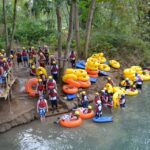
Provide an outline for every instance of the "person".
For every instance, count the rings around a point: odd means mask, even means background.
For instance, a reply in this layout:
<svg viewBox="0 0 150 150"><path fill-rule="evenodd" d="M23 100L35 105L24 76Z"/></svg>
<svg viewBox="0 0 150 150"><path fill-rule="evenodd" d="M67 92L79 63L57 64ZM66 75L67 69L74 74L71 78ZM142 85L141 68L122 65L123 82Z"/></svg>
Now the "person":
<svg viewBox="0 0 150 150"><path fill-rule="evenodd" d="M126 106L126 102L125 95L123 94L121 94L120 99L120 107L123 108Z"/></svg>
<svg viewBox="0 0 150 150"><path fill-rule="evenodd" d="M19 68L19 64L22 63L22 55L19 49L17 49L17 54L16 52L17 59L17 63Z"/></svg>
<svg viewBox="0 0 150 150"><path fill-rule="evenodd" d="M78 120L80 116L80 112L76 110L77 111L73 111L71 114L70 112L70 121Z"/></svg>
<svg viewBox="0 0 150 150"><path fill-rule="evenodd" d="M137 91L136 87L136 86L137 85L133 84L130 89L130 90L134 92L136 89Z"/></svg>
<svg viewBox="0 0 150 150"><path fill-rule="evenodd" d="M24 65L24 66L28 66L28 55L26 49L25 51L25 47L21 48L23 49L22 52L22 57Z"/></svg>
<svg viewBox="0 0 150 150"><path fill-rule="evenodd" d="M135 80L136 88L141 92L142 91L142 87L143 81L141 77L139 76L141 75L136 74L136 82Z"/></svg>
<svg viewBox="0 0 150 150"><path fill-rule="evenodd" d="M108 100L108 93L106 89L102 89L104 90L101 90L101 100L104 107L107 108Z"/></svg>
<svg viewBox="0 0 150 150"><path fill-rule="evenodd" d="M39 95L39 97L43 96L44 92L44 86L42 80L43 79L40 79L38 80L37 91Z"/></svg>
<svg viewBox="0 0 150 150"><path fill-rule="evenodd" d="M1 52L4 57L6 57L6 52L3 48L1 51Z"/></svg>
<svg viewBox="0 0 150 150"><path fill-rule="evenodd" d="M39 63L41 67L45 67L45 63L46 59L43 53L41 52L40 51L39 59Z"/></svg>
<svg viewBox="0 0 150 150"><path fill-rule="evenodd" d="M58 107L58 103L57 105L58 102L57 97L57 93L56 89L52 88L54 89L49 90L49 99L51 103L52 109L52 113L54 113L54 109L58 110L56 111L59 112Z"/></svg>
<svg viewBox="0 0 150 150"><path fill-rule="evenodd" d="M130 81L127 77L125 80L125 87L126 91L128 88L129 90L131 86Z"/></svg>
<svg viewBox="0 0 150 150"><path fill-rule="evenodd" d="M109 77L107 79L107 83L112 84L110 85L114 86L114 84L113 80Z"/></svg>
<svg viewBox="0 0 150 150"><path fill-rule="evenodd" d="M36 76L36 69L34 65L31 66L30 75L32 76Z"/></svg>
<svg viewBox="0 0 150 150"><path fill-rule="evenodd" d="M13 57L15 56L11 55L10 55L7 60L9 67L12 67L13 65Z"/></svg>
<svg viewBox="0 0 150 150"><path fill-rule="evenodd" d="M54 56L52 55L51 54L50 63L51 66L55 64L53 63L57 61L56 60Z"/></svg>
<svg viewBox="0 0 150 150"><path fill-rule="evenodd" d="M10 56L11 54L14 58L15 52L12 48L10 51Z"/></svg>
<svg viewBox="0 0 150 150"><path fill-rule="evenodd" d="M81 100L82 98L81 104L82 102L82 107L85 108L87 108L89 103L89 100L87 96L85 91L83 91L81 96L82 96Z"/></svg>
<svg viewBox="0 0 150 150"><path fill-rule="evenodd" d="M70 63L71 61L72 68L75 68L75 59L76 59L74 51L72 50L69 57L70 59Z"/></svg>
<svg viewBox="0 0 150 150"><path fill-rule="evenodd" d="M108 91L108 101L107 105L110 109L111 110L113 106L113 93L110 91Z"/></svg>
<svg viewBox="0 0 150 150"><path fill-rule="evenodd" d="M102 106L101 101L98 101L97 103L96 116L94 117L98 118L102 116Z"/></svg>
<svg viewBox="0 0 150 150"><path fill-rule="evenodd" d="M31 67L34 65L34 61L33 54L31 50L31 49L30 47L28 51L29 59L29 67L33 68Z"/></svg>
<svg viewBox="0 0 150 150"><path fill-rule="evenodd" d="M4 70L2 64L0 64L0 84L2 88L6 85L3 83L3 78Z"/></svg>
<svg viewBox="0 0 150 150"><path fill-rule="evenodd" d="M48 107L47 100L42 97L40 97L37 103L37 113L39 114L41 122L44 122L45 120L46 111L47 113L48 111Z"/></svg>
<svg viewBox="0 0 150 150"><path fill-rule="evenodd" d="M94 104L97 105L97 101L102 99L100 97L100 96L98 92L95 93Z"/></svg>
<svg viewBox="0 0 150 150"><path fill-rule="evenodd" d="M9 66L6 58L3 58L3 66L4 72L8 72L9 68Z"/></svg>
<svg viewBox="0 0 150 150"><path fill-rule="evenodd" d="M53 77L53 78L57 83L58 79L58 66L55 61L54 63L53 61L53 65L51 67L51 73Z"/></svg>
<svg viewBox="0 0 150 150"><path fill-rule="evenodd" d="M49 55L48 46L46 44L44 47L44 53L46 60L45 59L46 65L49 65Z"/></svg>
<svg viewBox="0 0 150 150"><path fill-rule="evenodd" d="M57 91L57 86L56 82L53 78L52 76L49 76L47 81L46 88L48 90L55 88Z"/></svg>
<svg viewBox="0 0 150 150"><path fill-rule="evenodd" d="M42 80L44 87L44 93L46 89L47 79L45 75L44 75L42 71L41 72L40 70L39 75Z"/></svg>
<svg viewBox="0 0 150 150"><path fill-rule="evenodd" d="M88 108L85 108L82 110L83 114L87 114L92 112L92 106L90 105L89 104Z"/></svg>

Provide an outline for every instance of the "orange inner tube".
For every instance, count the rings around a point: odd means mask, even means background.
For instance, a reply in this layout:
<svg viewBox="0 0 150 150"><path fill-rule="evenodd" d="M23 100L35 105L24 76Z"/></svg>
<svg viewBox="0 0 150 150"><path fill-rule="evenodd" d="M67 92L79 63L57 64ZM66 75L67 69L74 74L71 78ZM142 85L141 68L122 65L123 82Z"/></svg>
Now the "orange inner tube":
<svg viewBox="0 0 150 150"><path fill-rule="evenodd" d="M79 119L71 121L61 120L60 120L59 124L60 122L60 125L68 128L72 128L80 126L82 124L82 120L79 116Z"/></svg>
<svg viewBox="0 0 150 150"><path fill-rule="evenodd" d="M38 80L37 78L35 78L28 80L26 83L25 87L26 93L27 91L29 95L33 97L34 97L38 94L36 90L32 88L34 87L32 86L37 86Z"/></svg>
<svg viewBox="0 0 150 150"><path fill-rule="evenodd" d="M63 88L63 92L69 94L74 94L78 92L78 88L75 87L71 85L64 85Z"/></svg>
<svg viewBox="0 0 150 150"><path fill-rule="evenodd" d="M82 113L82 112L79 108L80 113L80 117L83 119L89 119L94 117L95 115L94 111L93 110L89 113L86 114Z"/></svg>
<svg viewBox="0 0 150 150"><path fill-rule="evenodd" d="M89 88L91 86L91 82L89 81L77 81L80 83L80 87L83 88Z"/></svg>
<svg viewBox="0 0 150 150"><path fill-rule="evenodd" d="M93 71L93 70L87 68L86 70L88 74L95 75L99 74L98 73L98 69L97 71Z"/></svg>
<svg viewBox="0 0 150 150"><path fill-rule="evenodd" d="M89 74L89 76L93 78L97 78L98 76L98 74L96 75L97 74L93 75Z"/></svg>
<svg viewBox="0 0 150 150"><path fill-rule="evenodd" d="M71 79L67 79L66 82L67 83L70 85L71 85L78 88L81 86L79 82L75 81L74 80L70 78Z"/></svg>

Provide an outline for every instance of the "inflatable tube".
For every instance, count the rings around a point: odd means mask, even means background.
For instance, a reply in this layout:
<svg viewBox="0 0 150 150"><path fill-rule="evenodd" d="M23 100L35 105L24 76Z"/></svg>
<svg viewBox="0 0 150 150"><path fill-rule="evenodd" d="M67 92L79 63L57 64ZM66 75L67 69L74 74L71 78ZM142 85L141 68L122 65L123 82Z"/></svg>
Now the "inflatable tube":
<svg viewBox="0 0 150 150"><path fill-rule="evenodd" d="M65 70L65 74L70 74L74 73L74 69L70 68L68 68Z"/></svg>
<svg viewBox="0 0 150 150"><path fill-rule="evenodd" d="M87 74L87 72L85 70L81 69L75 69L74 72L75 75L78 76L86 76Z"/></svg>
<svg viewBox="0 0 150 150"><path fill-rule="evenodd" d="M116 91L113 95L113 104L114 108L116 108L120 106L120 97L119 99L120 94L117 92Z"/></svg>
<svg viewBox="0 0 150 150"><path fill-rule="evenodd" d="M85 114L83 112L83 108L79 108L78 110L80 111L80 117L83 119L88 119L93 118L95 114L93 110L89 113Z"/></svg>
<svg viewBox="0 0 150 150"><path fill-rule="evenodd" d="M100 63L105 63L107 61L105 57L101 57L98 59Z"/></svg>
<svg viewBox="0 0 150 150"><path fill-rule="evenodd" d="M146 81L150 80L150 75L148 74L144 75L141 75L141 78L144 80L142 81Z"/></svg>
<svg viewBox="0 0 150 150"><path fill-rule="evenodd" d="M62 79L64 83L65 81L66 83L66 80L71 78L72 79L76 81L77 80L77 76L74 74L65 74Z"/></svg>
<svg viewBox="0 0 150 150"><path fill-rule="evenodd" d="M112 119L114 118L110 117L104 116L106 117L97 117L99 118L95 117L91 120L93 120L93 122L100 123L105 123L112 122L114 120Z"/></svg>
<svg viewBox="0 0 150 150"><path fill-rule="evenodd" d="M80 126L82 124L82 120L80 117L79 119L71 121L64 120L60 120L60 122L59 122L61 126L67 127L68 128L72 128Z"/></svg>
<svg viewBox="0 0 150 150"><path fill-rule="evenodd" d="M67 83L72 86L79 88L80 88L81 84L77 81L74 81L74 80L70 78L71 79L67 79L66 82Z"/></svg>
<svg viewBox="0 0 150 150"><path fill-rule="evenodd" d="M42 72L47 78L48 75L46 69L42 67L38 67L36 71L36 75L39 76L41 71L42 71Z"/></svg>
<svg viewBox="0 0 150 150"><path fill-rule="evenodd" d="M62 88L64 93L69 94L74 94L78 92L78 88L74 87L70 85L64 85L63 88Z"/></svg>
<svg viewBox="0 0 150 150"><path fill-rule="evenodd" d="M112 67L116 69L119 69L120 67L120 63L115 60L110 60L109 63L111 66Z"/></svg>
<svg viewBox="0 0 150 150"><path fill-rule="evenodd" d="M126 95L131 96L136 96L138 94L138 90L130 91L132 90L126 90Z"/></svg>
<svg viewBox="0 0 150 150"><path fill-rule="evenodd" d="M91 75L97 75L98 74L98 70L94 71L88 68L86 68L87 73Z"/></svg>
<svg viewBox="0 0 150 150"><path fill-rule="evenodd" d="M83 76L78 76L78 80L83 81L88 81L89 80L89 76L87 75Z"/></svg>
<svg viewBox="0 0 150 150"><path fill-rule="evenodd" d="M106 64L100 64L99 69L100 70L107 72L111 71L110 70L110 67Z"/></svg>
<svg viewBox="0 0 150 150"><path fill-rule="evenodd" d="M97 75L93 75L89 74L90 77L93 78L98 78L98 73Z"/></svg>
<svg viewBox="0 0 150 150"><path fill-rule="evenodd" d="M36 78L32 78L34 79L30 79L26 82L25 89L28 94L33 97L37 96L38 93L37 92L34 88L33 90L33 87L36 87L38 83L38 79Z"/></svg>
<svg viewBox="0 0 150 150"><path fill-rule="evenodd" d="M80 87L83 88L89 88L91 86L91 82L89 81L83 82L85 81L77 81L80 83Z"/></svg>

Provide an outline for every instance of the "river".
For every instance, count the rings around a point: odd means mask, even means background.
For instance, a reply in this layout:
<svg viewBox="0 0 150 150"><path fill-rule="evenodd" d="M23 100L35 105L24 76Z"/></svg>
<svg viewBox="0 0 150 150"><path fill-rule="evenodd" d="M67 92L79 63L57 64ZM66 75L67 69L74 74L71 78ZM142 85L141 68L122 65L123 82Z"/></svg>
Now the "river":
<svg viewBox="0 0 150 150"><path fill-rule="evenodd" d="M52 122L57 118L49 118L43 125L39 121L35 121L26 125L20 126L13 129L5 133L0 135L0 149L3 150L149 150L150 148L150 97L149 99L150 93L150 83L145 83L143 87L143 93L135 97L127 97L127 107L123 110L119 109L115 109L113 113L114 122L106 124L98 124L94 123L90 120L86 120L79 128L69 129L60 127Z"/></svg>

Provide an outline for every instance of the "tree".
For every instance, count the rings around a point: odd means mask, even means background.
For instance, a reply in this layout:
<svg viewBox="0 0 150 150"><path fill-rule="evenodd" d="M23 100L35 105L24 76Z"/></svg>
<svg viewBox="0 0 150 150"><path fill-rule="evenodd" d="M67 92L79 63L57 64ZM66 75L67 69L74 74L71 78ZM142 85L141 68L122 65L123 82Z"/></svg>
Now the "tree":
<svg viewBox="0 0 150 150"><path fill-rule="evenodd" d="M15 0L14 3L13 17L13 19L12 32L10 42L9 49L13 48L12 47L12 44L14 40L14 36L16 27L16 23L17 11L17 4L18 0Z"/></svg>
<svg viewBox="0 0 150 150"><path fill-rule="evenodd" d="M88 18L86 26L85 43L85 57L86 59L88 55L88 51L90 38L91 29L93 16L95 8L96 2L96 0L92 0L91 3L89 12L88 17Z"/></svg>
<svg viewBox="0 0 150 150"><path fill-rule="evenodd" d="M3 20L5 33L5 47L7 50L8 46L8 32L7 23L6 10L6 0L3 0Z"/></svg>

